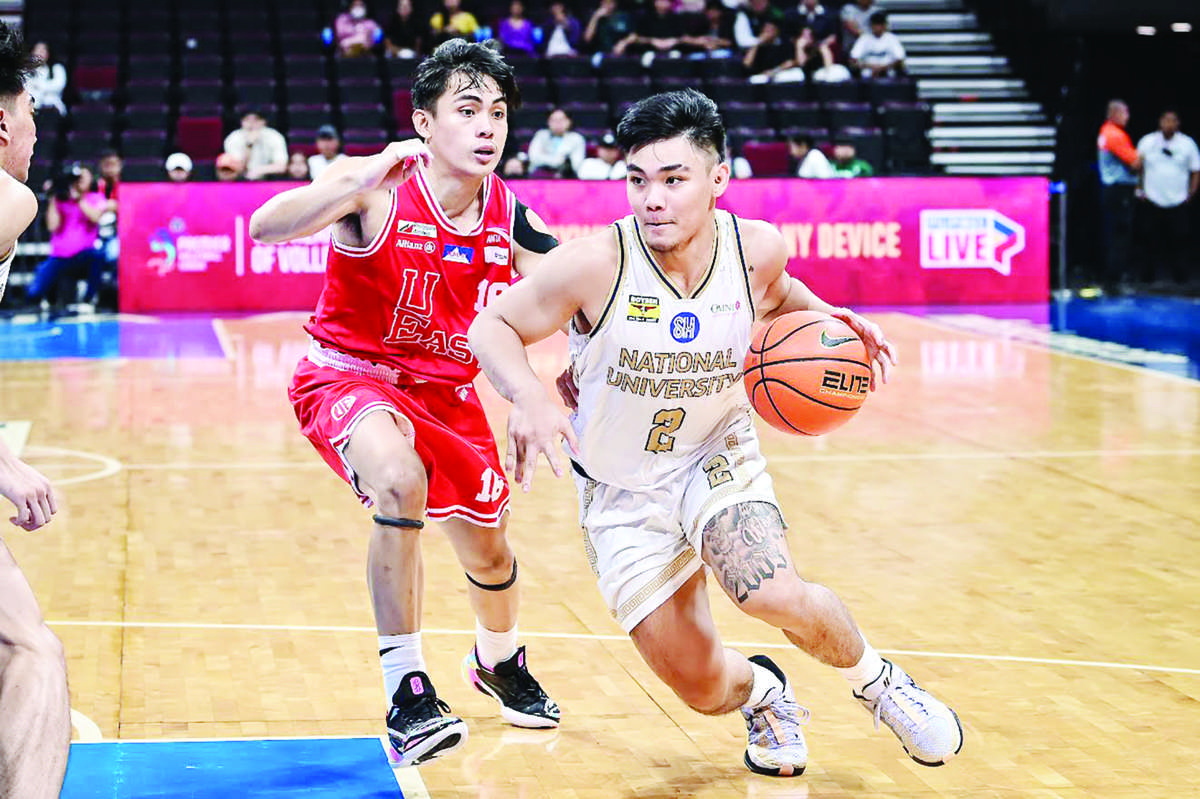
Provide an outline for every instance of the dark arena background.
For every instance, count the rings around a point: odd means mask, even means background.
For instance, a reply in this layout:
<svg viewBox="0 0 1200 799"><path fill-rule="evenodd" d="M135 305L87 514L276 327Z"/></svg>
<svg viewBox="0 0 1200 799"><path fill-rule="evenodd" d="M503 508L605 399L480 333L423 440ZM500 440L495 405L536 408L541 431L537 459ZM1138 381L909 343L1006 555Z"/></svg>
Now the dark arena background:
<svg viewBox="0 0 1200 799"><path fill-rule="evenodd" d="M1200 796L1200 613L1200 238L1193 194L1200 178L1184 140L1200 131L1200 5L1190 0L887 0L849 4L885 16L904 58L871 74L840 0L658 0L565 0L525 0L519 26L506 0L462 0L460 12L431 0L368 0L363 20L333 0L0 0L0 17L49 55L36 80L37 140L28 180L42 211L20 240L0 309L0 437L57 488L60 512L44 530L3 535L67 654L73 726L66 799L177 797L475 797L490 799L960 797L1104 799ZM696 715L651 673L605 607L582 547L574 485L542 468L532 493L513 492L510 535L523 575L520 631L540 680L564 711L559 730L518 730L454 674L475 633L465 585L448 540L431 525L425 531L424 653L441 695L471 727L466 747L425 766L392 770L385 750L375 630L365 583L367 513L301 436L286 393L324 277L330 230L280 245L251 239L249 217L272 196L309 180L338 153L361 157L413 136L413 70L440 40L500 38L523 93L497 171L562 241L593 232L629 212L620 153L607 138L631 103L659 91L693 87L715 100L726 126L733 181L718 207L777 225L789 246L789 270L824 298L876 320L900 352L894 376L848 425L822 438L792 437L757 424L801 575L836 589L876 647L954 705L966 730L964 751L942 769L917 766L853 699L840 678L734 607L710 584L713 614L728 646L775 657L812 713L806 774L780 781L744 769L742 719ZM561 110L582 139L579 157L545 160L546 127ZM247 161L237 133L264 122L284 142L265 168ZM530 360L548 387L569 363L565 336L533 347ZM47 211L54 202L103 206L101 219L69 237ZM508 405L481 376L476 383L503 454ZM1098 143L1124 134L1141 155L1136 166ZM1178 115L1179 133L1159 134L1166 111ZM1118 99L1130 114L1101 130Z"/></svg>

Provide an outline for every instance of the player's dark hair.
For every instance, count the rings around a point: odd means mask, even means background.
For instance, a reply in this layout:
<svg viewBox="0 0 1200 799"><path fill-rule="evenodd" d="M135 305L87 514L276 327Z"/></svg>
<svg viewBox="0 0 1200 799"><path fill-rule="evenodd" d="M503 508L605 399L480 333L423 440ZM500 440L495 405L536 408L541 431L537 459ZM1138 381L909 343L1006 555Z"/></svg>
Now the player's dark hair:
<svg viewBox="0 0 1200 799"><path fill-rule="evenodd" d="M22 37L18 30L4 23L0 23L0 99L8 100L17 96L24 90L26 81L40 62L27 50Z"/></svg>
<svg viewBox="0 0 1200 799"><path fill-rule="evenodd" d="M726 136L724 124L715 104L710 98L692 88L656 94L639 101L627 110L617 126L617 138L622 150L628 153L646 145L683 135L695 148L714 152L719 162L725 160Z"/></svg>
<svg viewBox="0 0 1200 799"><path fill-rule="evenodd" d="M467 80L466 88L480 87L489 78L497 84L510 112L520 108L520 95L513 68L502 58L493 39L478 44L461 39L451 39L438 46L431 55L424 59L417 67L412 87L412 107L434 114L439 96L446 92L454 75L463 75Z"/></svg>
<svg viewBox="0 0 1200 799"><path fill-rule="evenodd" d="M869 20L869 24L873 26L876 25L886 25L888 22L888 15L883 10L870 15Z"/></svg>

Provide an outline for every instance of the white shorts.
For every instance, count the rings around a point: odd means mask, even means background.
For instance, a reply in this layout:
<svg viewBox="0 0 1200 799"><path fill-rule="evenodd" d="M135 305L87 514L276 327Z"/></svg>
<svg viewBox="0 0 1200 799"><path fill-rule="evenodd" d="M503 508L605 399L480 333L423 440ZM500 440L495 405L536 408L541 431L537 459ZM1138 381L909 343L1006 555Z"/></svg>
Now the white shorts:
<svg viewBox="0 0 1200 799"><path fill-rule="evenodd" d="M779 509L754 426L747 420L736 423L702 455L681 465L670 480L661 481L658 488L635 492L600 483L575 473L575 480L580 499L580 518L586 553L602 594L614 618L627 633L672 596L702 565L702 529L716 513L744 502L766 502Z"/></svg>

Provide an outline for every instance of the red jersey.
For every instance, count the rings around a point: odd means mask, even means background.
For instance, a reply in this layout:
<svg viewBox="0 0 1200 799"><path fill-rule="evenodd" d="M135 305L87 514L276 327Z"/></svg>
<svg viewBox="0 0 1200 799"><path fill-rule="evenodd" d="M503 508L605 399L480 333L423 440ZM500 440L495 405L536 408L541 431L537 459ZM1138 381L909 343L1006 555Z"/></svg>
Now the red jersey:
<svg viewBox="0 0 1200 799"><path fill-rule="evenodd" d="M382 230L366 248L351 247L334 240L328 255L325 283L317 306L305 329L319 345L426 380L462 385L473 382L480 368L468 347L467 330L479 311L512 282L512 232L516 198L501 179L490 173L483 181L483 212L473 230L461 231L449 221L436 199L420 170L392 193L392 210Z"/></svg>

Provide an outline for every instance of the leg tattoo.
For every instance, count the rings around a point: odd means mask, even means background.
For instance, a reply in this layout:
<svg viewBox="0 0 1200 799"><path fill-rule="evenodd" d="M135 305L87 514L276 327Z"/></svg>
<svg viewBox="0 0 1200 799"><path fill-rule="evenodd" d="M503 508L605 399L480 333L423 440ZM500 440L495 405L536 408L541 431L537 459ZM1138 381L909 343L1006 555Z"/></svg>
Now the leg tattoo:
<svg viewBox="0 0 1200 799"><path fill-rule="evenodd" d="M782 520L777 508L767 502L747 502L719 511L705 526L703 532L703 558L713 570L729 594L742 603L767 580L772 578L778 570L788 568L790 563Z"/></svg>

